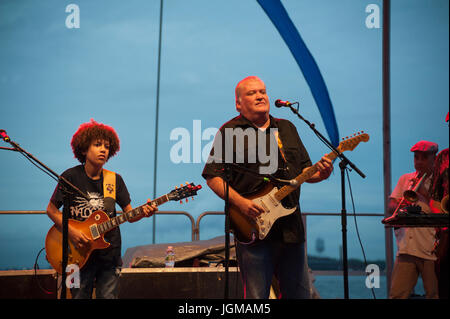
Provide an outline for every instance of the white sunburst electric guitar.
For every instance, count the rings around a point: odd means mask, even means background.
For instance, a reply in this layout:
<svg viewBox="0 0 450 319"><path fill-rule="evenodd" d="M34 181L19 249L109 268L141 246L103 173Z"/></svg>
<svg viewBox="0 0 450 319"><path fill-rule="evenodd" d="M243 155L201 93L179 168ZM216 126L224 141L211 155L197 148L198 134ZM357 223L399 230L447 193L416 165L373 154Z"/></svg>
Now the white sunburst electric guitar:
<svg viewBox="0 0 450 319"><path fill-rule="evenodd" d="M296 186L286 185L279 189L269 182L263 189L255 193L245 197L255 202L264 209L263 213L254 219L243 213L234 205L230 205L230 219L234 235L240 242L251 242L257 239L263 240L267 235L278 218L292 214L297 208L286 209L281 203L283 199L318 171L317 163L307 168L294 179L297 181ZM341 153L348 150L352 151L361 141L366 142L370 139L368 133L359 133L359 134L345 140L341 141L337 149ZM339 155L334 151L325 156L333 161Z"/></svg>

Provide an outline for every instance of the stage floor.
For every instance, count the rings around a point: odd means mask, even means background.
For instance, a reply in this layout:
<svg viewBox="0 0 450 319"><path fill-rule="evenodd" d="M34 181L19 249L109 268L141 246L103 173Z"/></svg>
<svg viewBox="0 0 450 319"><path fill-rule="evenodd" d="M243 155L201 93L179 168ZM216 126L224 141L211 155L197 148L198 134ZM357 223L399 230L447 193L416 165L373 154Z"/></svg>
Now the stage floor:
<svg viewBox="0 0 450 319"><path fill-rule="evenodd" d="M175 268L123 268L121 273L119 299L223 299L225 294L225 267L177 267ZM55 271L51 269L41 270L17 270L0 271L0 299L53 299L57 298L56 290L58 283ZM228 296L233 299L243 299L242 285L237 267L229 267Z"/></svg>

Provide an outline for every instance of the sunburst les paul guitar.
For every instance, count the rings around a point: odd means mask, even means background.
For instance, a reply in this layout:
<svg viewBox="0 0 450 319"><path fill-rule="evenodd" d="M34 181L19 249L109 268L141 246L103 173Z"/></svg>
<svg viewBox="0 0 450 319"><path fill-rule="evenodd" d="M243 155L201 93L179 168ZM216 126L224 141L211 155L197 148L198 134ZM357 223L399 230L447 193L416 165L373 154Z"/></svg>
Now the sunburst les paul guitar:
<svg viewBox="0 0 450 319"><path fill-rule="evenodd" d="M243 213L234 205L230 205L230 220L234 235L240 242L251 242L258 239L263 240L267 235L278 218L292 214L296 209L296 207L287 209L281 204L282 200L293 191L299 187L303 183L310 178L318 171L317 163L312 166L307 168L295 178L296 182L296 186L290 185L286 185L279 189L269 182L265 187L257 192L245 197L256 203L264 209L264 212L254 219ZM369 140L369 134L361 132L345 140L341 141L337 149L339 153L350 150L351 152L361 141L366 142ZM333 161L339 155L334 151L325 156Z"/></svg>
<svg viewBox="0 0 450 319"><path fill-rule="evenodd" d="M80 248L75 247L69 239L68 256L68 265L75 264L81 269L86 263L93 251L97 249L105 249L111 245L105 241L104 235L108 232L126 221L135 219L143 214L143 208L147 203L115 217L111 218L104 212L100 210L94 212L84 221L77 221L70 218L68 222L70 226L84 233L87 237L91 239L90 244ZM62 233L54 224L49 231L46 237L45 244L45 248L48 262L58 273L62 274ZM201 189L201 185L195 185L191 183L179 188L176 188L169 193L151 201L151 205L159 206L169 201L180 201L185 198L192 197L197 195L197 191Z"/></svg>

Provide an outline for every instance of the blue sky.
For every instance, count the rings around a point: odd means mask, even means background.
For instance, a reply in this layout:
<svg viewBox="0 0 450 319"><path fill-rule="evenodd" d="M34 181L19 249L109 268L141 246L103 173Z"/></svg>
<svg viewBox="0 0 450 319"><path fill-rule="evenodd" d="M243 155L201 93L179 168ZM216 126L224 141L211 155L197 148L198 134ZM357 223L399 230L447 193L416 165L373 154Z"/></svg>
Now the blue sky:
<svg viewBox="0 0 450 319"><path fill-rule="evenodd" d="M159 196L187 181L205 186L194 201L186 204L168 203L159 209L188 211L196 219L202 212L223 210L223 202L210 191L200 176L204 163L172 163L169 152L176 141L170 141L170 133L177 128L186 128L191 134L191 147L194 120L200 120L202 130L219 127L227 120L237 115L234 105L234 89L237 82L247 75L256 75L265 81L271 103L278 99L300 101L300 113L326 135L316 104L298 66L276 30L256 1L239 1L173 0L164 2L156 191L153 186L157 58L159 23L159 1L85 1L0 1L0 128L5 129L12 139L58 173L77 164L69 145L70 139L80 124L93 119L115 127L121 140L121 150L105 167L122 174L130 192L133 206L138 206L155 193ZM370 141L345 154L368 176L364 180L354 172L350 173L357 213L383 213L382 90L382 29L368 29L365 24L367 4L377 4L381 10L382 1L283 0L282 2L320 68L333 104L340 134L344 137L362 130L370 134ZM414 169L410 146L422 139L437 142L441 149L448 147L448 127L443 120L448 110L448 1L392 0L391 17L391 70L392 188L400 175ZM0 151L0 210L45 210L56 183L15 152ZM37 253L44 245L45 236L51 224L47 216L0 216L0 267L32 267ZM336 162L334 174L325 182L302 186L301 208L306 212L341 212L340 173ZM325 240L325 255L337 257L341 238L340 217L310 217L307 225L310 254L315 254L315 241L319 236ZM384 258L384 228L378 217L358 218L358 226L368 259ZM189 221L184 217L157 216L157 243L187 241L191 238ZM288 110L272 107L273 116L290 119L296 126L313 162L329 151L306 126ZM138 223L122 225L123 248L152 243L152 221L148 219ZM201 224L200 238L207 239L223 234L223 217L206 217ZM80 29L67 29L65 8L71 2L80 7ZM348 235L349 257L361 257L353 220L349 218ZM201 149L210 142L212 138L201 141ZM351 212L349 200L346 208Z"/></svg>

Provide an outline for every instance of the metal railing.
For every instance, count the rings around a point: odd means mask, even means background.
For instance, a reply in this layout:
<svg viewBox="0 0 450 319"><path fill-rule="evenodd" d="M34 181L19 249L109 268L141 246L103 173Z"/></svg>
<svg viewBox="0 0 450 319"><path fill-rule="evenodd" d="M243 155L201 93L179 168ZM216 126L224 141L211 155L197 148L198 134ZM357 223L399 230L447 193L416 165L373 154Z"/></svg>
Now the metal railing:
<svg viewBox="0 0 450 319"><path fill-rule="evenodd" d="M196 221L193 216L187 212L183 211L157 211L154 215L184 215L190 220L191 224L191 240L193 241L200 240L200 223L203 218L209 215L224 215L224 211L208 211L204 212L197 217ZM0 211L0 215L33 215L46 214L46 211L29 211L23 210L21 211ZM340 213L323 213L301 212L304 219L304 226L306 232L306 216L340 216ZM347 213L347 216L365 216L380 217L384 217L384 214L380 213L356 213L358 214ZM119 211L116 213L120 214L123 212Z"/></svg>
<svg viewBox="0 0 450 319"><path fill-rule="evenodd" d="M183 211L157 211L154 215L184 215L190 220L191 224L191 237L192 241L200 240L200 223L203 218L209 215L224 215L224 211L208 211L204 212L197 217L196 221L193 216L187 212ZM36 211L22 210L20 211L0 211L0 215L33 215L46 214L46 211ZM301 212L304 219L305 232L306 230L306 216L340 216L340 213L323 213ZM384 214L380 213L356 213L358 214L347 213L347 217L354 216L365 216L380 217L384 217ZM123 212L119 211L116 213L120 214Z"/></svg>
<svg viewBox="0 0 450 319"><path fill-rule="evenodd" d="M157 215L185 215L191 222L191 235L192 241L198 240L197 237L198 230L195 227L196 223L193 217L188 212L182 211L158 211L154 214ZM24 211L0 211L0 216L3 215L45 215L47 211L28 211L22 210ZM117 214L122 214L122 211L117 211Z"/></svg>
<svg viewBox="0 0 450 319"><path fill-rule="evenodd" d="M191 224L191 240L193 241L200 240L200 223L203 218L209 215L224 215L224 211L208 211L204 212L198 216L196 221L193 216L187 212L183 211L157 211L154 215L184 215L190 220ZM0 215L33 215L46 214L45 211L24 211L0 211ZM304 223L305 231L306 233L306 216L340 216L340 213L323 213L301 212L304 219ZM380 213L356 213L358 214L347 213L347 216L365 216L380 217L384 217L384 214ZM120 214L123 212L119 211L116 213Z"/></svg>

